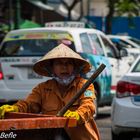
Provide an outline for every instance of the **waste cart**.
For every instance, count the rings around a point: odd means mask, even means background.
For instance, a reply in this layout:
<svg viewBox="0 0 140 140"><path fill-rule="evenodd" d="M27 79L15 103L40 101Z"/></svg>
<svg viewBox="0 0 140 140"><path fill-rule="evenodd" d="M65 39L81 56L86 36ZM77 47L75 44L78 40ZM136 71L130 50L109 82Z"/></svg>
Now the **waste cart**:
<svg viewBox="0 0 140 140"><path fill-rule="evenodd" d="M65 130L66 127L74 127L78 124L77 123L76 119L72 118L59 117L48 115L39 114L23 113L6 113L5 119L0 120L0 139L4 139L4 140L8 139L25 140L63 140L69 140L69 138Z"/></svg>

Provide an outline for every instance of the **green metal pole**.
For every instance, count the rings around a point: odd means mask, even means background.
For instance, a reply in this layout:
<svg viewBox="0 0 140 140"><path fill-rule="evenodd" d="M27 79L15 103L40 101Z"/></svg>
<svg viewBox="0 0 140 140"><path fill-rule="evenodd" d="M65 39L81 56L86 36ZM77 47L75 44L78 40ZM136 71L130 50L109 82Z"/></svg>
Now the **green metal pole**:
<svg viewBox="0 0 140 140"><path fill-rule="evenodd" d="M13 28L13 20L14 22L13 15L13 5L12 0L9 0L9 29L12 30Z"/></svg>
<svg viewBox="0 0 140 140"><path fill-rule="evenodd" d="M19 29L21 21L21 17L19 16L21 16L20 12L21 14L20 7L20 0L16 0L16 2L15 7L16 5L15 10L15 29Z"/></svg>

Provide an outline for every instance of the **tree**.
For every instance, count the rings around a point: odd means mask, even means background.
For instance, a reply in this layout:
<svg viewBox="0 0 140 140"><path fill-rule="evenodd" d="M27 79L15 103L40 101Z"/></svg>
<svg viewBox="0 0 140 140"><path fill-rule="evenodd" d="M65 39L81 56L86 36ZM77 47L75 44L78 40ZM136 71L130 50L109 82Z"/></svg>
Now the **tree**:
<svg viewBox="0 0 140 140"><path fill-rule="evenodd" d="M81 0L75 0L71 1L67 0L61 0L61 3L65 6L68 11L68 20L72 20L72 16L71 13L73 9L77 4L78 3L83 1Z"/></svg>
<svg viewBox="0 0 140 140"><path fill-rule="evenodd" d="M109 11L107 16L106 17L106 32L107 34L111 33L112 29L112 19L114 15L115 11L115 3L118 1L116 0L108 0L108 5Z"/></svg>
<svg viewBox="0 0 140 140"><path fill-rule="evenodd" d="M120 16L125 15L127 15L129 17L139 16L139 14L140 2L136 0L131 1L133 0L118 0L120 1L116 3L115 6L116 10L116 14Z"/></svg>
<svg viewBox="0 0 140 140"><path fill-rule="evenodd" d="M112 27L112 19L114 15L120 16L124 16L124 15L128 17L130 20L128 21L131 21L131 18L135 16L139 16L140 12L139 13L140 4L140 0L132 0L134 1L130 0L108 0L108 4L109 10L108 15L106 17L106 32L107 34L111 33Z"/></svg>

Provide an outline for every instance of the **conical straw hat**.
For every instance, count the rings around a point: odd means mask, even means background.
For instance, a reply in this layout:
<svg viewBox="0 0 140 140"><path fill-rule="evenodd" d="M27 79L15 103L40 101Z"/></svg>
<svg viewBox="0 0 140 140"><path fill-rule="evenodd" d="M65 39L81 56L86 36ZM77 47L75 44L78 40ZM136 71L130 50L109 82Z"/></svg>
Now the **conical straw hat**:
<svg viewBox="0 0 140 140"><path fill-rule="evenodd" d="M71 49L67 46L63 44L60 44L60 45L56 47L49 52L37 62L35 63L33 67L34 71L40 75L45 76L50 76L51 71L50 68L50 60L56 59L63 58L73 59L74 61L75 66L76 64L75 68L78 70L82 69L81 70L82 73L86 73L91 69L91 65L84 59L78 54Z"/></svg>

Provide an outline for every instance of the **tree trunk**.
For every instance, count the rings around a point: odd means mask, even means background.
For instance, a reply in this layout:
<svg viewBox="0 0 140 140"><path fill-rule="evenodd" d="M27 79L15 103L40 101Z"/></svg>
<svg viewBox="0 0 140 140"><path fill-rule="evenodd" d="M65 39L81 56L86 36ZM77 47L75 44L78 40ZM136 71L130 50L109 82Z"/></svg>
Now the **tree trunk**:
<svg viewBox="0 0 140 140"><path fill-rule="evenodd" d="M111 34L112 32L112 20L115 10L114 11L115 5L115 1L117 0L109 0L108 2L108 6L109 10L108 15L106 17L106 26L105 30L106 34Z"/></svg>
<svg viewBox="0 0 140 140"><path fill-rule="evenodd" d="M73 9L78 2L82 0L74 0L73 2L70 6L63 0L61 0L62 4L65 6L68 11L68 19L69 21L72 20L72 14L71 14Z"/></svg>
<svg viewBox="0 0 140 140"><path fill-rule="evenodd" d="M106 26L105 30L106 34L111 34L112 32L112 19L113 15L112 14L108 14L106 18Z"/></svg>

